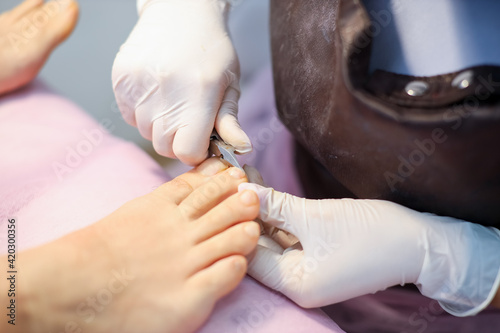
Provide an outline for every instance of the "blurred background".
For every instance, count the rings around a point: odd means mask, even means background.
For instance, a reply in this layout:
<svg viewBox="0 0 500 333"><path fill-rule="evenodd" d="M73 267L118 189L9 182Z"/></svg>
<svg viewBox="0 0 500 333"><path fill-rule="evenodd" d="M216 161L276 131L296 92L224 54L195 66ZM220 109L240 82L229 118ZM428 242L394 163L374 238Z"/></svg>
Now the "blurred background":
<svg viewBox="0 0 500 333"><path fill-rule="evenodd" d="M116 54L138 19L135 0L79 0L80 10L79 22L72 36L54 52L39 76L55 90L80 106L97 120L110 119L116 127L113 134L134 142L157 159L150 142L142 138L136 128L130 126L123 121L115 102L111 82L111 69ZM269 0L238 0L233 7L230 17L229 27L240 59L242 70L242 91L244 94L245 84L255 72L270 63L269 39L268 32ZM8 10L23 2L20 0L0 0L0 12Z"/></svg>

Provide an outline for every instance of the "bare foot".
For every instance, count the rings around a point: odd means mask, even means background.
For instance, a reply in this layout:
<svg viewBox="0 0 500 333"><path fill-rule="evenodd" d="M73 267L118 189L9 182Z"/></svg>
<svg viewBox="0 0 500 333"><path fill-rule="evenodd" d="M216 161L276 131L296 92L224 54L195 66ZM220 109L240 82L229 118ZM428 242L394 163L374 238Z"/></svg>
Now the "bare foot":
<svg viewBox="0 0 500 333"><path fill-rule="evenodd" d="M126 204L96 224L40 248L23 253L25 273L23 301L34 311L20 320L15 332L29 332L29 325L46 332L79 331L99 333L170 332L192 333L206 320L218 300L236 287L245 275L247 266L246 258L256 247L260 230L258 224L252 221L259 212L259 199L253 191L237 192L238 185L246 181L245 175L237 168L228 168L218 158L212 158L191 171L163 185L151 193Z"/></svg>
<svg viewBox="0 0 500 333"><path fill-rule="evenodd" d="M53 50L71 34L77 22L79 9L75 0L52 0L46 3L42 0L26 0L13 9L0 15L0 95L10 92L25 85L35 78Z"/></svg>

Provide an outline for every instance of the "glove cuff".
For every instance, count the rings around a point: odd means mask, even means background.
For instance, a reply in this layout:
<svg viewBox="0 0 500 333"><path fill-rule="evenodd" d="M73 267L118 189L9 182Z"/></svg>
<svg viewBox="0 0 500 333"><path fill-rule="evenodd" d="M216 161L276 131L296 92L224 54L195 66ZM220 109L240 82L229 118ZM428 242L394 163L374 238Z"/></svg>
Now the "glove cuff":
<svg viewBox="0 0 500 333"><path fill-rule="evenodd" d="M218 4L221 9L221 11L227 13L230 7L235 1L236 0L181 0L184 1L189 1L194 2L192 1L205 2L210 1ZM139 16L141 16L143 12L147 7L149 4L160 1L161 2L165 2L165 0L137 0L137 11ZM176 1L174 0L166 0L169 1Z"/></svg>
<svg viewBox="0 0 500 333"><path fill-rule="evenodd" d="M438 239L434 239L430 244L437 244L429 248L421 275L416 283L423 295L438 300L443 309L452 315L460 317L474 315L487 307L495 295L500 283L500 231L494 228L488 228L480 225L467 222L445 222L440 229ZM433 233L435 237L439 233Z"/></svg>

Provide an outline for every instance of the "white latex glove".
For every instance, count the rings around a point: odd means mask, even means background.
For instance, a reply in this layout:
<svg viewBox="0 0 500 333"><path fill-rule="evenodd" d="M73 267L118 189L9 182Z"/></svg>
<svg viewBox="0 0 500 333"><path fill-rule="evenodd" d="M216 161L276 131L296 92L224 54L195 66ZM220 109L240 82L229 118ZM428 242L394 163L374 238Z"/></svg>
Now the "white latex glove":
<svg viewBox="0 0 500 333"><path fill-rule="evenodd" d="M226 20L230 4L225 0L147 0L138 2L140 18L128 39L117 54L113 68L112 79L116 100L125 120L133 126L137 126L142 136L152 141L154 148L160 155L179 159L186 164L195 165L207 158L210 135L215 127L223 140L234 146L239 153L246 153L252 150L249 138L242 130L237 120L238 101L240 96L239 79L239 62L226 27Z"/></svg>
<svg viewBox="0 0 500 333"><path fill-rule="evenodd" d="M387 201L371 200L306 200L253 184L242 184L239 189L253 189L259 196L261 204L260 216L262 220L296 235L302 244L282 251L276 246L267 248L259 246L249 266L249 274L266 285L281 292L303 307L317 307L338 302L369 293L373 293L398 284L415 283L424 296L438 300L445 310L456 316L472 315L480 311L490 303L500 283L500 230L450 218L417 212Z"/></svg>

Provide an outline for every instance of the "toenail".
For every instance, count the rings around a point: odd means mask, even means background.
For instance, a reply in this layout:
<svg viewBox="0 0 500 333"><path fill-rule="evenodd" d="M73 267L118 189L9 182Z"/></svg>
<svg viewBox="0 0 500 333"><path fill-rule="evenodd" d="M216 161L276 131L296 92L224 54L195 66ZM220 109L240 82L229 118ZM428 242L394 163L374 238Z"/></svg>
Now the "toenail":
<svg viewBox="0 0 500 333"><path fill-rule="evenodd" d="M240 200L245 204L248 205L248 206L257 204L258 200L257 196L254 191L249 190L245 190L247 191L242 192L240 196Z"/></svg>
<svg viewBox="0 0 500 333"><path fill-rule="evenodd" d="M245 175L245 174L241 169L237 168L231 168L231 170L229 172L230 176L236 179L240 179L246 176Z"/></svg>
<svg viewBox="0 0 500 333"><path fill-rule="evenodd" d="M251 224L244 227L244 231L250 236L253 238L259 237L260 235L260 227L258 224L254 223Z"/></svg>

